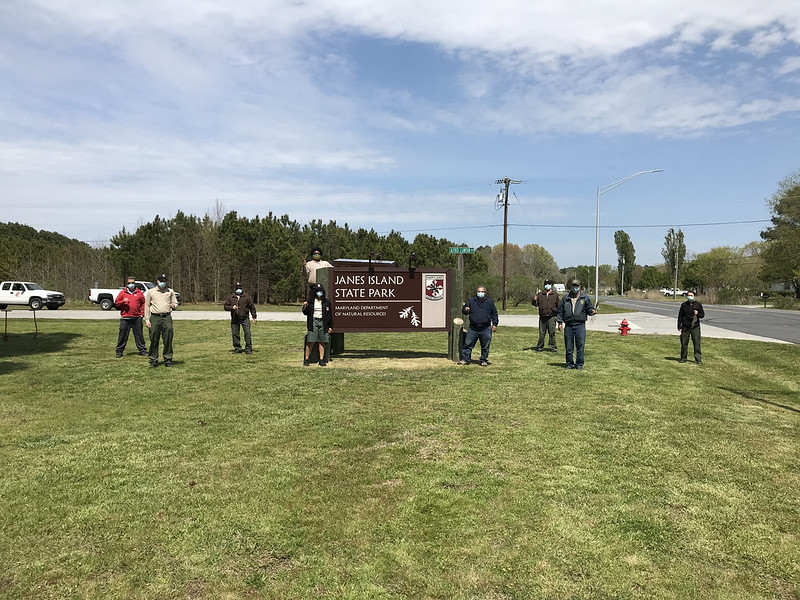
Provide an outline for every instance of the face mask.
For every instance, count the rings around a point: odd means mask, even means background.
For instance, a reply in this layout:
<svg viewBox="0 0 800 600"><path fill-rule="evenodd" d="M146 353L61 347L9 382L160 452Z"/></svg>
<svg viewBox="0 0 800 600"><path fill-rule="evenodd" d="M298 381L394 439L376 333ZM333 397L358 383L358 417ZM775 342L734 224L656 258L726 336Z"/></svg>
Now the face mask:
<svg viewBox="0 0 800 600"><path fill-rule="evenodd" d="M316 253L312 255L313 260L318 261L321 259L321 255Z"/></svg>
<svg viewBox="0 0 800 600"><path fill-rule="evenodd" d="M316 294L317 297L322 298L324 294L325 293L321 291L317 291Z"/></svg>
<svg viewBox="0 0 800 600"><path fill-rule="evenodd" d="M158 283L159 288L164 289L166 286L166 282L160 281Z"/></svg>
<svg viewBox="0 0 800 600"><path fill-rule="evenodd" d="M572 292L576 293L579 292L580 288L579 286L573 286L572 288Z"/></svg>
<svg viewBox="0 0 800 600"><path fill-rule="evenodd" d="M129 283L127 286L127 288L131 291L133 291L135 288L136 287L134 283Z"/></svg>
<svg viewBox="0 0 800 600"><path fill-rule="evenodd" d="M237 295L241 295L243 292L244 291L240 288L239 288L235 290L235 292Z"/></svg>
<svg viewBox="0 0 800 600"><path fill-rule="evenodd" d="M485 296L485 292L477 292L477 297L480 298L484 298Z"/></svg>
<svg viewBox="0 0 800 600"><path fill-rule="evenodd" d="M550 290L552 286L549 284L548 284L544 286L544 289L548 291Z"/></svg>
<svg viewBox="0 0 800 600"><path fill-rule="evenodd" d="M694 300L694 296L688 296L687 299L689 302L693 302Z"/></svg>

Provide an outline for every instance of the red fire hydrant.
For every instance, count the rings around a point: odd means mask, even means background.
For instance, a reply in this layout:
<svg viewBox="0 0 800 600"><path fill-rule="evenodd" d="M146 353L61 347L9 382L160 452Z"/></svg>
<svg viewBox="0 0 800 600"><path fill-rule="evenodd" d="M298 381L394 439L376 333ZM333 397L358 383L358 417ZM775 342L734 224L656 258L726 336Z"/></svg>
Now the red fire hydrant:
<svg viewBox="0 0 800 600"><path fill-rule="evenodd" d="M623 319L620 324L619 331L622 336L627 336L629 331L631 329L627 320Z"/></svg>

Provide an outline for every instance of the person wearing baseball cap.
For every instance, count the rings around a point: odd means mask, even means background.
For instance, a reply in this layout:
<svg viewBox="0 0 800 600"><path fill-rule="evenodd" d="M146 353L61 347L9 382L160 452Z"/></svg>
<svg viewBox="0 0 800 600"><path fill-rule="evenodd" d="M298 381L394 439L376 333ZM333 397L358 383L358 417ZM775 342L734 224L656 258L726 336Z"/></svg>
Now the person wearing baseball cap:
<svg viewBox="0 0 800 600"><path fill-rule="evenodd" d="M569 283L569 291L560 301L557 317L559 331L564 331L564 339L566 351L566 368L582 370L584 365L584 352L586 333L586 321L589 316L593 316L597 312L590 299L581 289L581 282L577 279L572 279ZM576 355L573 361L573 349Z"/></svg>
<svg viewBox="0 0 800 600"><path fill-rule="evenodd" d="M241 344L240 333L240 329L244 331L245 343L244 352L249 355L252 354L252 344L250 318L252 315L252 322L255 324L257 320L256 307L251 297L245 292L241 283L237 282L234 287L234 291L226 300L223 308L231 313L231 326L232 340L235 354L243 352Z"/></svg>
<svg viewBox="0 0 800 600"><path fill-rule="evenodd" d="M163 273L157 277L157 285L146 292L145 299L145 324L149 331L150 341L150 346L148 354L150 368L158 367L159 343L163 340L163 358L165 367L171 367L173 363L173 328L171 312L179 306L175 292L167 286L167 275Z"/></svg>

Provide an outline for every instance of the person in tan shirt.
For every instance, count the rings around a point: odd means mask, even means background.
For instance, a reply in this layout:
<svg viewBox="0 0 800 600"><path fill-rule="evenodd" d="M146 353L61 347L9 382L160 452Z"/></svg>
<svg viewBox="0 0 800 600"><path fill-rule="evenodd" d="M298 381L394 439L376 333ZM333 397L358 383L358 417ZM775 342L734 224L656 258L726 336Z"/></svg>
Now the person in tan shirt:
<svg viewBox="0 0 800 600"><path fill-rule="evenodd" d="M165 367L171 367L173 360L173 327L171 313L178 305L177 298L174 291L167 286L167 275L162 273L157 279L157 285L146 292L144 314L146 326L149 330L150 346L148 354L150 368L154 368L158 365L159 343L163 339L163 358Z"/></svg>
<svg viewBox="0 0 800 600"><path fill-rule="evenodd" d="M304 262L304 269L308 285L312 285L318 283L316 275L317 270L323 268L330 268L334 266L327 261L322 260L322 251L320 247L313 247L310 251L313 260Z"/></svg>

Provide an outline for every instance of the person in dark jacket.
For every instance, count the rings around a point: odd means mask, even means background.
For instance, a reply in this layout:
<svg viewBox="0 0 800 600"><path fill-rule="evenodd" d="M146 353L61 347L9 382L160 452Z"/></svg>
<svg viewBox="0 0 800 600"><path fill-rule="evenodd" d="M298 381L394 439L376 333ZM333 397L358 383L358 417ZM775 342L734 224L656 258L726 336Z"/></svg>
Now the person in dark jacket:
<svg viewBox="0 0 800 600"><path fill-rule="evenodd" d="M538 308L539 318L539 336L537 345L535 349L536 352L542 352L544 348L545 335L549 334L549 350L552 352L557 352L557 347L555 331L560 298L558 294L552 287L552 281L548 279L544 279L544 290L538 292L532 299L532 304Z"/></svg>
<svg viewBox="0 0 800 600"><path fill-rule="evenodd" d="M697 364L702 364L701 349L701 336L700 319L704 318L704 310L702 304L695 300L695 293L692 291L687 294L687 300L679 306L678 321L677 325L680 332L681 352L680 363L687 363L689 337L691 337L694 353L694 358Z"/></svg>
<svg viewBox="0 0 800 600"><path fill-rule="evenodd" d="M315 341L319 346L319 366L323 367L327 365L327 357L325 353L325 344L329 342L333 327L333 317L332 303L327 299L324 286L318 283L312 286L310 297L303 303L302 311L307 317L307 331L303 366L309 366L311 352Z"/></svg>
<svg viewBox="0 0 800 600"><path fill-rule="evenodd" d="M470 365L472 349L479 339L481 344L480 366L488 366L488 359L490 343L492 338L492 333L496 331L499 322L497 310L493 301L486 296L485 286L478 286L474 297L470 298L462 307L462 314L469 315L469 326L462 351L462 357L458 365Z"/></svg>
<svg viewBox="0 0 800 600"><path fill-rule="evenodd" d="M244 352L249 355L252 354L252 346L250 316L254 324L257 322L257 313L256 308L252 299L248 294L244 292L242 284L238 281L235 285L234 293L227 298L223 308L231 313L231 326L232 340L235 353L241 353L242 351L240 336L240 329L244 331L245 341L245 347Z"/></svg>
<svg viewBox="0 0 800 600"><path fill-rule="evenodd" d="M570 281L570 292L561 299L557 315L558 329L564 332L564 339L566 351L566 368L582 370L584 365L584 353L586 333L586 321L588 317L595 315L596 311L590 299L581 289L580 280L574 279ZM576 355L573 361L573 349Z"/></svg>

